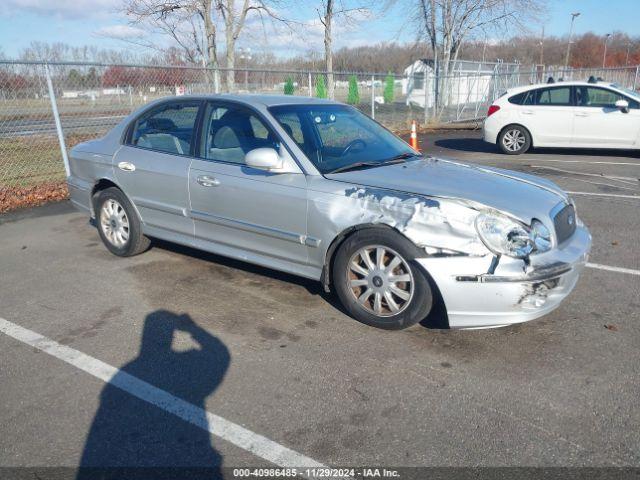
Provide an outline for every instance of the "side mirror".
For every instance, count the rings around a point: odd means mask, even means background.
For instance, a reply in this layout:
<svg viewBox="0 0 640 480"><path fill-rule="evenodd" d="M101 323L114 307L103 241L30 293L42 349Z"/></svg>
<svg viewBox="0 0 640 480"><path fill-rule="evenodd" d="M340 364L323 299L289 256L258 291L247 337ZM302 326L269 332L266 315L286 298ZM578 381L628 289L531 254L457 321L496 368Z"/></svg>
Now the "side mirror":
<svg viewBox="0 0 640 480"><path fill-rule="evenodd" d="M628 113L629 109L629 104L627 100L621 99L616 101L615 106L617 108L624 113Z"/></svg>
<svg viewBox="0 0 640 480"><path fill-rule="evenodd" d="M269 171L283 169L283 161L278 154L273 148L258 148L248 152L245 157L245 165L255 168Z"/></svg>

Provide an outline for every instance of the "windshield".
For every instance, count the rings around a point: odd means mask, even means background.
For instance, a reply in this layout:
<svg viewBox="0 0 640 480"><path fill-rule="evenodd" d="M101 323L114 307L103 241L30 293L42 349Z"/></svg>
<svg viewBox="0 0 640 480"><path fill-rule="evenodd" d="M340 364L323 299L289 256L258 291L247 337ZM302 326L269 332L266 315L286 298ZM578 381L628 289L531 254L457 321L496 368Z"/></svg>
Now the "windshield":
<svg viewBox="0 0 640 480"><path fill-rule="evenodd" d="M289 105L272 107L268 109L292 139L323 174L338 170L343 171L351 167L356 168L374 167L381 164L418 155L405 142L354 108L343 105L329 105Z"/></svg>
<svg viewBox="0 0 640 480"><path fill-rule="evenodd" d="M616 88L617 88L622 91L631 96L637 100L640 101L640 93L637 92L633 90L616 86Z"/></svg>

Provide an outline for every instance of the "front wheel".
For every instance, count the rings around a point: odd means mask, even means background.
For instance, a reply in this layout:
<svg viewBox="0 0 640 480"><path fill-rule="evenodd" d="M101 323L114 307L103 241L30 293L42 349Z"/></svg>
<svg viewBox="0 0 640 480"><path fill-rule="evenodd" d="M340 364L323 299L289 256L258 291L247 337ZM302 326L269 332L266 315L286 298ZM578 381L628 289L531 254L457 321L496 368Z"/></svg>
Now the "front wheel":
<svg viewBox="0 0 640 480"><path fill-rule="evenodd" d="M368 229L359 231L347 238L338 251L334 262L332 278L335 290L343 305L354 318L368 325L389 330L403 329L419 322L425 318L431 309L432 303L432 293L426 274L414 261L415 248L410 242L393 231Z"/></svg>
<svg viewBox="0 0 640 480"><path fill-rule="evenodd" d="M502 152L509 155L518 155L526 152L531 147L531 137L528 131L523 127L516 125L511 125L502 130L498 138L498 145Z"/></svg>

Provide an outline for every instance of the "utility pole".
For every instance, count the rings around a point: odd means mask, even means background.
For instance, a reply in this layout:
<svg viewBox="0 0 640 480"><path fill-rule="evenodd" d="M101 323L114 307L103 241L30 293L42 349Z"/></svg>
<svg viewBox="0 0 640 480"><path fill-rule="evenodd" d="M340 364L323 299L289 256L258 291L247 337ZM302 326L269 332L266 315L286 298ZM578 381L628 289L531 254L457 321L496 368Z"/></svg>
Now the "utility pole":
<svg viewBox="0 0 640 480"><path fill-rule="evenodd" d="M565 71L568 69L568 65L570 56L570 50L572 42L573 27L575 18L579 16L581 12L573 12L575 13L571 13L571 19L569 35L569 39L566 52L565 63L564 67Z"/></svg>
<svg viewBox="0 0 640 480"><path fill-rule="evenodd" d="M540 53L539 64L542 65L544 64L544 27L543 25L542 30L540 44Z"/></svg>
<svg viewBox="0 0 640 480"><path fill-rule="evenodd" d="M631 44L631 40L628 40L627 45L626 55L625 66L628 66L629 64L629 56Z"/></svg>
<svg viewBox="0 0 640 480"><path fill-rule="evenodd" d="M252 58L251 53L251 49L247 47L246 49L242 47L238 50L240 50L240 59L243 59L245 64L245 89L248 93L248 84L249 62Z"/></svg>
<svg viewBox="0 0 640 480"><path fill-rule="evenodd" d="M606 64L607 45L608 41L611 36L610 32L605 35L604 45L603 62L602 67L605 68Z"/></svg>

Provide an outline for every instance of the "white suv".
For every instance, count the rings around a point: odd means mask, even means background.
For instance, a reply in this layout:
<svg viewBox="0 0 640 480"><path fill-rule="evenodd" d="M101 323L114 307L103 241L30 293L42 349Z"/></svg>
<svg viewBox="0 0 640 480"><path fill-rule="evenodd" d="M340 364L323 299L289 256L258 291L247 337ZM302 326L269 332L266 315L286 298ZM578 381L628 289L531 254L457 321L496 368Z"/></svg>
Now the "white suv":
<svg viewBox="0 0 640 480"><path fill-rule="evenodd" d="M592 81L586 82L568 81L535 85L510 89L490 106L483 127L485 141L498 145L504 153L515 155L526 152L530 147L565 147L630 149L640 147L640 94L609 83Z"/></svg>

